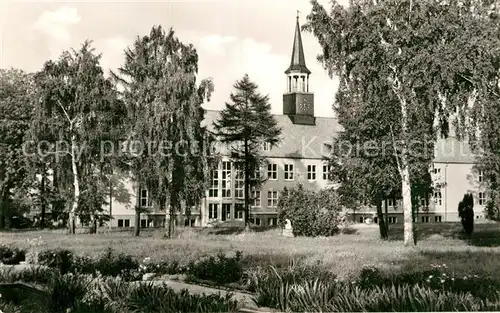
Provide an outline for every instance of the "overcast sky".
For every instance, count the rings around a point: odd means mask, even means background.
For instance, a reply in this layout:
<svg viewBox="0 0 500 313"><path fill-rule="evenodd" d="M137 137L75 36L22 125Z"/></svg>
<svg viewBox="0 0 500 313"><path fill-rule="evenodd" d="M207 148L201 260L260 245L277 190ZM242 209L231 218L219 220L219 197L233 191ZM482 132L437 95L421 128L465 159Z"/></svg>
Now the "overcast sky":
<svg viewBox="0 0 500 313"><path fill-rule="evenodd" d="M92 39L97 52L102 53L101 64L106 71L119 67L124 60L123 49L132 44L136 36L147 35L153 25L161 25L166 28L173 27L182 42L195 44L199 55L199 78L213 77L215 85L215 91L211 101L204 106L208 109L221 109L228 100L234 82L246 73L258 84L261 92L270 96L273 113L282 114L282 95L286 85L284 72L290 62L297 9L301 11L300 18L301 24L305 22L305 16L310 12L311 6L308 0L242 0L153 1L145 2L119 1L93 2L89 1L69 2L54 1L20 2L0 0L0 68L14 67L29 71L38 71L46 60L57 58L63 50L79 47L84 40ZM329 78L315 58L320 52L320 46L311 34L302 33L307 66L311 71L310 88L315 94L315 116L333 116L332 105L339 81ZM324 5L328 5L328 0L320 0Z"/></svg>

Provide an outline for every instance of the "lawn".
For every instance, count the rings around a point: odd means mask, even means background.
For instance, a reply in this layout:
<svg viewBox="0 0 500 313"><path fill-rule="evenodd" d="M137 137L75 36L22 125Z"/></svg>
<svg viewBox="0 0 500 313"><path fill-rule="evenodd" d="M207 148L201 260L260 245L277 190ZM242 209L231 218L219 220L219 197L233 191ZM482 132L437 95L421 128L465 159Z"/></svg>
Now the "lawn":
<svg viewBox="0 0 500 313"><path fill-rule="evenodd" d="M378 225L354 225L349 233L327 238L288 238L282 237L279 230L274 229L243 234L217 234L226 232L219 229L178 229L174 239L163 239L164 230L157 229L143 231L140 237L133 237L131 232L107 231L97 235L81 234L70 236L61 231L0 232L0 243L30 249L31 246L27 239L41 238L40 250L60 248L69 249L80 255L95 256L106 251L109 246L117 252L131 255L139 259L149 257L153 260L165 260L178 261L182 264L206 255L213 255L219 252L230 253L242 251L246 268L261 266L268 264L285 265L293 260L309 264L321 264L342 278L357 273L364 266L370 265L389 271L408 271L429 269L432 264L445 264L448 271L457 273L478 274L493 276L500 279L500 223L477 224L472 238L468 240L463 239L460 234L461 227L460 223L417 224L420 239L416 247L405 248L402 243L402 225L391 225L389 242L378 240Z"/></svg>

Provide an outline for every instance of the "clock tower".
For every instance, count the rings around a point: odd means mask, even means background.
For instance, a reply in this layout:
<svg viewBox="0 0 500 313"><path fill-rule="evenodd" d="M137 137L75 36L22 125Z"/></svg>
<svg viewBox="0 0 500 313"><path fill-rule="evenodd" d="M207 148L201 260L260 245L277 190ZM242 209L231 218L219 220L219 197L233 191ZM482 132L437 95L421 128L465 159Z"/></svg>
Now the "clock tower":
<svg viewBox="0 0 500 313"><path fill-rule="evenodd" d="M285 71L287 82L287 89L283 96L283 114L288 116L294 124L315 125L314 108L314 94L309 91L309 77L311 73L309 69L306 67L303 47L299 23L299 17L297 16L296 26L292 52L291 62L289 68Z"/></svg>

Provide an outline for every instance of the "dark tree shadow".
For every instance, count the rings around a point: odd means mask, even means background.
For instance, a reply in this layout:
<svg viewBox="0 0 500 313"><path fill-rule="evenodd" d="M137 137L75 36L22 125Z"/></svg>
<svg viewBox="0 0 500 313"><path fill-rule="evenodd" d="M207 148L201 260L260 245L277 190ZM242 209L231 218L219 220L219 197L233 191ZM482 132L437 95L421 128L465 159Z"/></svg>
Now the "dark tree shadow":
<svg viewBox="0 0 500 313"><path fill-rule="evenodd" d="M471 238L467 238L464 234L464 239L466 240L468 244L472 246L483 247L499 247L500 245L500 229L496 230L498 231L491 230L487 230L483 231L473 232Z"/></svg>

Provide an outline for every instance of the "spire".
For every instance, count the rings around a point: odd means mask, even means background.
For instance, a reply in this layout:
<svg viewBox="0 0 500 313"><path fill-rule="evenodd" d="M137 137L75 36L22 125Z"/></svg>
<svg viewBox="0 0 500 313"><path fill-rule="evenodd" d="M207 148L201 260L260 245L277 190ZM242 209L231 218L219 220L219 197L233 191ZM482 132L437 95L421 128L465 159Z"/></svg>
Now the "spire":
<svg viewBox="0 0 500 313"><path fill-rule="evenodd" d="M303 47L301 35L299 21L299 11L297 11L297 18L293 46L291 61L289 68L285 72L287 75L293 71L297 71L301 73L309 74L311 73L307 68L305 62L304 52Z"/></svg>

